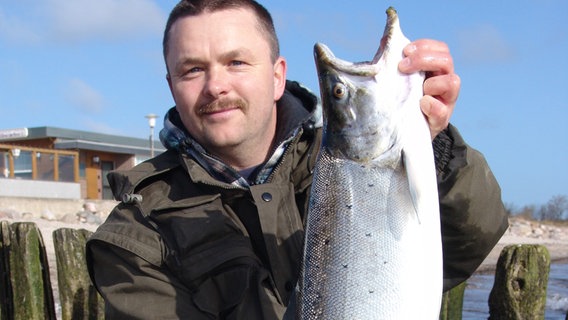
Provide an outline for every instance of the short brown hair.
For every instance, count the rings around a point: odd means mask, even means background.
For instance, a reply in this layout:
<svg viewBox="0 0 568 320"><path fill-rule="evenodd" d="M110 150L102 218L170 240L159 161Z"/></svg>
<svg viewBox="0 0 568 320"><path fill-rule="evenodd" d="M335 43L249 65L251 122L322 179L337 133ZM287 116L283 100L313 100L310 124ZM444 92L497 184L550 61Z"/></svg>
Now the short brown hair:
<svg viewBox="0 0 568 320"><path fill-rule="evenodd" d="M205 12L212 12L229 9L246 8L252 10L258 18L260 31L265 34L271 50L271 58L274 63L280 55L279 42L276 34L272 17L266 8L253 0L181 0L172 10L167 21L163 38L163 53L165 61L168 54L169 32L173 24L179 19L188 16L195 16ZM167 68L167 60L166 65Z"/></svg>

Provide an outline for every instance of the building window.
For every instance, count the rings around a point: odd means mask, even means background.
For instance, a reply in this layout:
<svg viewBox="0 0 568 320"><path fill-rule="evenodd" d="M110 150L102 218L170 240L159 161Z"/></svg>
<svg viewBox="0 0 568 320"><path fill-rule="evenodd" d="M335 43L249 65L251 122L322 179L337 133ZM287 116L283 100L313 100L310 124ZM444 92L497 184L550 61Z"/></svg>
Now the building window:
<svg viewBox="0 0 568 320"><path fill-rule="evenodd" d="M38 180L53 181L55 173L54 160L54 154L45 152L35 152L36 157L37 177Z"/></svg>
<svg viewBox="0 0 568 320"><path fill-rule="evenodd" d="M9 160L8 155L8 151L2 150L0 150L0 178L6 178L10 177Z"/></svg>
<svg viewBox="0 0 568 320"><path fill-rule="evenodd" d="M10 145L4 145L0 144L0 178L52 181L71 182L79 182L79 169L78 152L73 151L45 149Z"/></svg>
<svg viewBox="0 0 568 320"><path fill-rule="evenodd" d="M66 182L75 182L75 170L74 172L75 156L73 155L59 155L58 159L58 163L59 181Z"/></svg>
<svg viewBox="0 0 568 320"><path fill-rule="evenodd" d="M32 152L28 151L20 150L17 155L18 156L14 155L14 177L18 179L31 179L33 178L32 174L33 170L32 163Z"/></svg>

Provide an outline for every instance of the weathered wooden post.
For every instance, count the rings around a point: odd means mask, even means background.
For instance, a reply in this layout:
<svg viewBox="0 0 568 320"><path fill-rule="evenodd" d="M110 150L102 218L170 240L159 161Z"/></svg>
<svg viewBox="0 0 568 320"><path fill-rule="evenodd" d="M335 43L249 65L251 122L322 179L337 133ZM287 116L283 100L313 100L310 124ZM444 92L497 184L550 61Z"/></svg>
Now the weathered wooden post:
<svg viewBox="0 0 568 320"><path fill-rule="evenodd" d="M1 221L0 224L0 320L5 320L12 319L13 311L13 305L11 297L11 288L9 266L8 254L10 247L10 229L8 221Z"/></svg>
<svg viewBox="0 0 568 320"><path fill-rule="evenodd" d="M6 287L2 289L3 300L2 313L9 319L55 319L55 310L46 253L45 248L41 234L35 223L27 222L18 222L11 225L2 222L2 248L4 261L2 265L3 276Z"/></svg>
<svg viewBox="0 0 568 320"><path fill-rule="evenodd" d="M104 302L92 284L88 274L85 256L86 255L85 246L87 239L93 233L83 229L79 230L66 228L62 228L54 231L53 236L56 258L60 300L62 309L62 320L93 319L104 319Z"/></svg>
<svg viewBox="0 0 568 320"><path fill-rule="evenodd" d="M525 244L521 245L511 245L504 248L501 253L497 263L494 285L489 297L490 319L544 319L546 300L546 294L550 264L550 256L547 248L541 245L532 245Z"/></svg>
<svg viewBox="0 0 568 320"><path fill-rule="evenodd" d="M466 280L464 282L453 288L449 291L444 293L442 303L439 320L462 320L463 302L465 289L467 285Z"/></svg>

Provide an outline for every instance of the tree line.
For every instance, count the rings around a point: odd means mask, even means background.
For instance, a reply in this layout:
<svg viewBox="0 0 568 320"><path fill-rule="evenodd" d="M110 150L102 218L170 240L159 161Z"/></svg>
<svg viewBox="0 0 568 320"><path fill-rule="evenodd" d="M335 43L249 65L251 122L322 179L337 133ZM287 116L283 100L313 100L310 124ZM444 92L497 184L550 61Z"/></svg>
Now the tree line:
<svg viewBox="0 0 568 320"><path fill-rule="evenodd" d="M528 205L518 209L514 204L506 203L505 206L509 216L516 216L544 221L556 221L568 219L568 195L555 195L548 202L540 206L534 205Z"/></svg>

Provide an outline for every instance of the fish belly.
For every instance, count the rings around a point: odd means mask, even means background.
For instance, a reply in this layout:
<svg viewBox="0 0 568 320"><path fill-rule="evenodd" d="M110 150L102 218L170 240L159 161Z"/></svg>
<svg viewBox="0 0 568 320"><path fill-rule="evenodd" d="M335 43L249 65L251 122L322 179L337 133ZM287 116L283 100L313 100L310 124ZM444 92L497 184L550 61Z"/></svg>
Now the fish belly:
<svg viewBox="0 0 568 320"><path fill-rule="evenodd" d="M432 208L433 212L421 212L417 216L410 194L406 172L400 163L398 168L376 166L372 164L367 165L330 156L323 148L316 167L306 230L305 252L301 288L300 311L303 319L437 319L440 307L442 281L441 248L438 208Z"/></svg>

